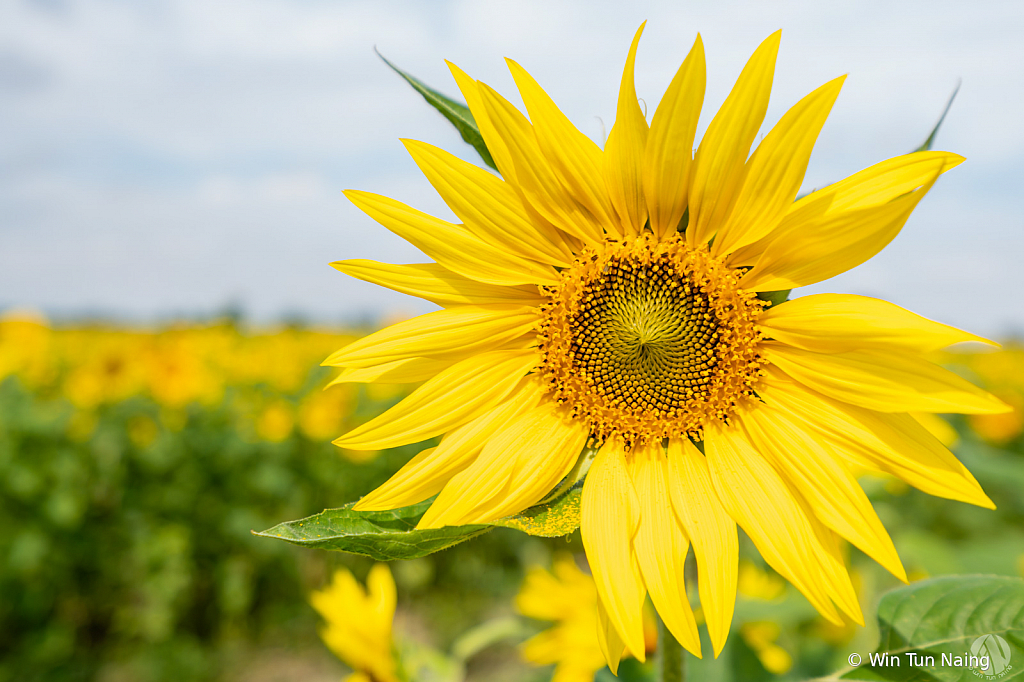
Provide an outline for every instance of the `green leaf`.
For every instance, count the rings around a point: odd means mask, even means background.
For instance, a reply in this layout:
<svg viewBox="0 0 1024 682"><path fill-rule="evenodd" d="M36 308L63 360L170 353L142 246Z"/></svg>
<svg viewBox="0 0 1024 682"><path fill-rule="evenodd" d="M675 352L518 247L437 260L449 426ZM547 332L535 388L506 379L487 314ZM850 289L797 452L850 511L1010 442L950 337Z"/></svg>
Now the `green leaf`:
<svg viewBox="0 0 1024 682"><path fill-rule="evenodd" d="M934 142L935 138L959 91L961 84L962 83L958 82L947 103L939 119L924 142L913 151L916 152L930 150Z"/></svg>
<svg viewBox="0 0 1024 682"><path fill-rule="evenodd" d="M848 667L825 679L962 682L980 679L1020 680L1024 671L1024 580L1014 577L974 575L943 577L919 582L890 592L881 599L877 613L880 635L879 648L872 654L863 653L860 667ZM972 657L989 656L989 669L985 671L970 667Z"/></svg>
<svg viewBox="0 0 1024 682"><path fill-rule="evenodd" d="M351 503L337 509L330 509L303 519L283 523L263 532L252 532L257 536L281 539L300 546L321 549L342 551L367 556L379 561L413 559L431 554L487 532L490 527L477 525L424 530L416 530L415 525L430 504L430 500L408 507L387 511L353 511Z"/></svg>
<svg viewBox="0 0 1024 682"><path fill-rule="evenodd" d="M390 511L354 511L352 503L298 520L282 523L262 532L252 532L257 536L281 539L299 546L359 554L381 561L413 559L428 555L482 534L494 527L507 527L541 537L557 537L570 534L579 527L582 474L573 484L567 492L551 502L537 505L515 515L487 524L445 527L440 529L417 530L415 526L433 500ZM572 472L585 472L590 460L585 450L578 465Z"/></svg>
<svg viewBox="0 0 1024 682"><path fill-rule="evenodd" d="M393 70L410 84L433 107L448 119L459 132L464 141L474 147L484 162L490 167L497 170L495 163L484 141L472 114L467 106L427 86L419 80L397 67L380 54L375 48L377 55Z"/></svg>

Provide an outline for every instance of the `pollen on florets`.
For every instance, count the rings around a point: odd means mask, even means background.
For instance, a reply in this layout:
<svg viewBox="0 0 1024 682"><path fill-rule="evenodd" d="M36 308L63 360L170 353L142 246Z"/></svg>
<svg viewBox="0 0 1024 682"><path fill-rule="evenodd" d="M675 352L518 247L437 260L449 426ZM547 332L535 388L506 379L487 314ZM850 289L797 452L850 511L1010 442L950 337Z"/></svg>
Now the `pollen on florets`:
<svg viewBox="0 0 1024 682"><path fill-rule="evenodd" d="M561 283L543 289L548 300L542 305L539 372L549 392L575 418L587 420L596 440L616 435L633 444L656 439L686 437L702 440L704 426L711 420L725 421L741 404L756 400L753 389L761 362L756 350L760 337L753 324L765 304L753 293L738 288L739 273L710 255L706 248L690 248L678 236L658 243L648 234L627 242L607 242L601 249L583 251L572 266L563 271Z"/></svg>

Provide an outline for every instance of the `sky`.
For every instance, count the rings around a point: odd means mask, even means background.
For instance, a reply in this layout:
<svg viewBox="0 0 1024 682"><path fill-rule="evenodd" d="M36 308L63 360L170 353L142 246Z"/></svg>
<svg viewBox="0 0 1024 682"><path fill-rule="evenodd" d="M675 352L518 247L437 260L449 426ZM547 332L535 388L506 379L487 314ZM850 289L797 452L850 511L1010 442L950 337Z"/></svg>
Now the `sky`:
<svg viewBox="0 0 1024 682"><path fill-rule="evenodd" d="M512 57L529 70L582 131L599 142L613 121L618 82L632 35L643 20L648 22L637 57L637 91L651 112L700 31L708 59L708 88L698 136L724 99L748 56L771 31L784 29L772 100L762 134L801 96L840 74L850 74L812 157L804 189L819 187L921 144L958 82L963 84L935 146L964 155L968 162L942 177L894 242L872 261L829 281L796 293L849 292L886 298L928 317L992 336L1024 335L1024 314L1018 268L1024 260L1024 192L1021 187L1024 132L1024 2L767 2L761 1L585 2L479 0L422 2L286 0L6 0L0 11L0 310L32 309L58 320L98 317L136 323L209 315L234 308L259 321L299 318L322 323L426 313L432 305L349 278L328 266L331 261L354 258L421 263L426 257L353 207L340 192L349 187L384 194L444 218L453 217L406 154L399 138L422 139L478 163L453 129L375 56L373 49L443 92L457 95L445 58L520 103L502 57Z"/></svg>

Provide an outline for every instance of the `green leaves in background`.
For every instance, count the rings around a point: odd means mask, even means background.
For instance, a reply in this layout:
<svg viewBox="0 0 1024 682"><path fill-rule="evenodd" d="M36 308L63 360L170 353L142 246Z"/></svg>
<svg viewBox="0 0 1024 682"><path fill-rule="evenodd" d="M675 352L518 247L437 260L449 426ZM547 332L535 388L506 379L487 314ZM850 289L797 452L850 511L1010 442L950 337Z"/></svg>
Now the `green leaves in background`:
<svg viewBox="0 0 1024 682"><path fill-rule="evenodd" d="M423 557L485 533L494 527L508 527L536 536L557 537L570 534L579 528L581 486L576 486L550 503L539 505L489 524L444 527L440 529L417 530L415 526L433 500L390 511L354 511L354 502L337 509L330 509L303 519L282 523L262 532L252 532L257 536L281 539L303 547L340 551L367 556L378 561L404 560Z"/></svg>
<svg viewBox="0 0 1024 682"><path fill-rule="evenodd" d="M415 90L421 94L428 103L442 114L454 125L461 135L464 141L474 147L484 162L490 167L496 170L496 166L490 153L486 146L472 114L466 105L450 98L427 86L419 80L397 67L377 52L378 56L393 70L410 84Z"/></svg>
<svg viewBox="0 0 1024 682"><path fill-rule="evenodd" d="M899 659L899 665L872 664L871 658L865 653L860 667L844 670L829 679L953 682L980 679L1019 680L1024 672L1024 580L1011 576L948 576L919 582L890 592L881 599L877 615L880 633L880 643L875 655L886 654ZM973 654L979 656L990 655L991 668L986 671L943 664L942 655L962 657ZM915 654L914 661L925 655L934 657L934 665L914 666L909 653Z"/></svg>

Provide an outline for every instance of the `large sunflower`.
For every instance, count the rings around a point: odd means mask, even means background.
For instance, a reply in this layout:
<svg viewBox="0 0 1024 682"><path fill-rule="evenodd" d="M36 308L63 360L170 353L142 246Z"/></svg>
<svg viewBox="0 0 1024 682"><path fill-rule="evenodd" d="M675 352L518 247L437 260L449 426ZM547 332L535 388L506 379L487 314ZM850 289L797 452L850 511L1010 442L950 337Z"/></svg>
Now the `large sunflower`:
<svg viewBox="0 0 1024 682"><path fill-rule="evenodd" d="M691 544L696 558L700 600L716 656L728 634L736 592L738 523L767 560L830 621L863 620L841 553L842 537L905 580L899 556L853 474L866 470L887 472L932 495L993 507L973 477L910 413L995 413L1006 408L992 396L922 358L922 353L977 337L876 299L842 294L814 294L769 307L764 294L823 281L866 261L892 240L938 176L963 160L947 152L921 152L893 158L796 200L814 143L844 79L828 82L794 105L749 155L767 108L780 36L775 32L756 49L693 155L692 149L705 87L705 60L699 35L648 124L638 102L632 77L639 30L628 53L613 127L603 150L574 127L529 74L508 60L530 119L490 88L450 66L502 177L418 141L404 142L416 162L461 223L443 221L385 197L354 190L345 193L360 209L437 261L405 266L350 259L333 265L349 275L432 301L444 309L383 329L338 351L324 363L344 368L339 381L425 382L394 408L334 441L347 449L381 449L444 435L356 505L364 511L397 508L438 495L418 525L423 528L490 522L539 503L574 468L583 451L597 450L581 492L581 535L598 588L602 647L613 666L624 649L643 660L642 606L647 593L675 638L697 656L701 645L683 581L683 565Z"/></svg>

